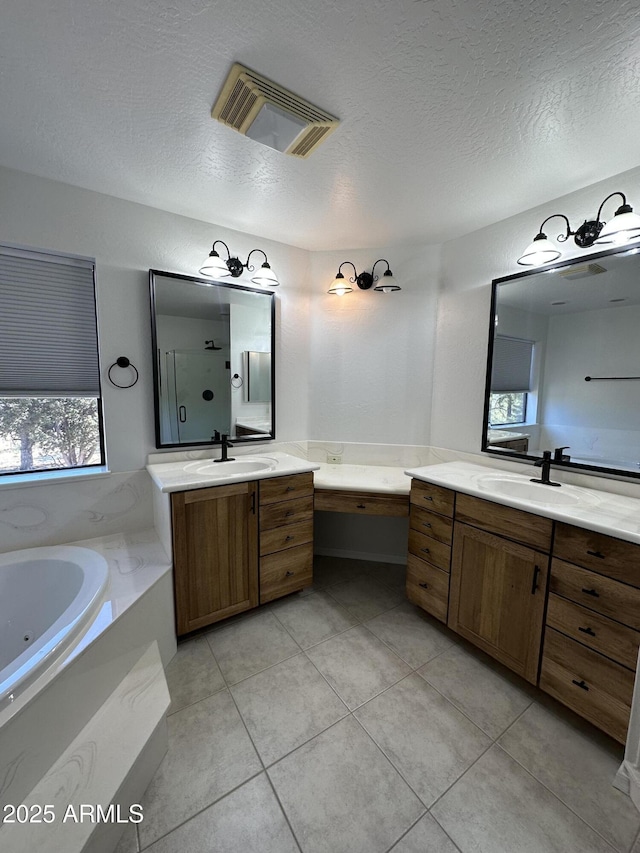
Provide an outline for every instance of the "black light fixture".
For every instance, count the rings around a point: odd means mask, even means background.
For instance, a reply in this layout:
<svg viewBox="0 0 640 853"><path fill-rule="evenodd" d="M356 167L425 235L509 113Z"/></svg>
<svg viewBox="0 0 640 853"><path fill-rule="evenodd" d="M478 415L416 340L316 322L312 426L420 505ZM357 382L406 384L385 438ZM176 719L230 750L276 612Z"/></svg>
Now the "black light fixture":
<svg viewBox="0 0 640 853"><path fill-rule="evenodd" d="M588 248L593 245L620 244L640 238L640 216L634 213L623 192L614 192L607 196L601 204L594 220L586 220L576 231L572 231L568 218L562 214L553 214L544 220L537 235L518 260L518 264L528 266L537 266L552 262L560 257L561 253L557 246L549 240L543 230L545 223L555 217L561 217L566 223L566 233L558 235L557 242L566 242L572 235L576 244L581 248ZM599 219L605 202L617 195L621 196L623 203L616 211L612 219L607 224Z"/></svg>
<svg viewBox="0 0 640 853"><path fill-rule="evenodd" d="M266 253L260 249L254 249L249 252L246 263L242 263L238 257L231 256L230 250L225 242L217 239L213 244L212 249L199 271L202 276L218 279L230 276L236 278L240 276L245 269L255 273L251 278L252 282L260 287L274 287L279 285L279 281L270 266ZM250 265L250 258L255 251L264 254L264 261L259 270L255 272L255 267ZM215 248L217 244L222 244L225 248L228 256L226 260L221 258Z"/></svg>
<svg viewBox="0 0 640 853"><path fill-rule="evenodd" d="M357 284L358 288L362 290L367 290L371 289L375 282L379 282L373 289L378 292L387 292L400 291L401 289L395 282L389 263L386 259L378 259L374 264L371 273L365 271L359 274L354 264L349 261L342 262L339 267L336 276L329 289L328 293L340 296L353 291L351 284ZM354 276L347 281L341 271L342 267L346 264L352 265L354 272ZM387 268L383 275L381 280L375 274L375 267L380 262L387 263Z"/></svg>

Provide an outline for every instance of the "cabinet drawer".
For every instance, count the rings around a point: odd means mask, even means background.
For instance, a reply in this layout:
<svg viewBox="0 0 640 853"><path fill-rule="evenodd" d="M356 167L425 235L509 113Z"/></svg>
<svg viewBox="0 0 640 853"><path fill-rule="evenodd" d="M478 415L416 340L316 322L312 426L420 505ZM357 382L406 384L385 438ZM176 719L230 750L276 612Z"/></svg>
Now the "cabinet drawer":
<svg viewBox="0 0 640 853"><path fill-rule="evenodd" d="M413 529L409 530L409 552L414 555L449 573L450 569L451 547Z"/></svg>
<svg viewBox="0 0 640 853"><path fill-rule="evenodd" d="M547 518L458 492L456 503L456 520L490 532L495 533L545 552L550 552L553 522Z"/></svg>
<svg viewBox="0 0 640 853"><path fill-rule="evenodd" d="M431 510L446 516L453 517L455 498L455 492L449 489L436 485L418 480L414 478L411 482L411 491L410 498L411 504Z"/></svg>
<svg viewBox="0 0 640 853"><path fill-rule="evenodd" d="M603 614L640 631L640 591L633 587L623 584L604 576L554 558L552 563L550 588L552 592L581 604L585 607Z"/></svg>
<svg viewBox="0 0 640 853"><path fill-rule="evenodd" d="M621 664L635 671L640 641L640 633L609 618L551 593L549 597L547 616L547 625L603 654Z"/></svg>
<svg viewBox="0 0 640 853"><path fill-rule="evenodd" d="M287 525L260 532L260 554L261 556L313 542L313 521L310 520L296 524Z"/></svg>
<svg viewBox="0 0 640 853"><path fill-rule="evenodd" d="M351 492L334 490L318 489L315 493L315 510L370 515L406 517L409 513L409 500L407 495L382 495L378 493Z"/></svg>
<svg viewBox="0 0 640 853"><path fill-rule="evenodd" d="M540 687L622 743L625 743L632 699L634 676L632 672L553 630L546 628Z"/></svg>
<svg viewBox="0 0 640 853"><path fill-rule="evenodd" d="M262 604L288 594L302 589L312 583L313 575L313 547L311 543L271 554L260 559L260 603Z"/></svg>
<svg viewBox="0 0 640 853"><path fill-rule="evenodd" d="M420 508L416 505L412 505L410 515L410 528L433 538L448 545L451 545L452 533L452 522L451 518L439 515L436 513Z"/></svg>
<svg viewBox="0 0 640 853"><path fill-rule="evenodd" d="M313 472L304 473L280 477L259 480L260 506L284 500L313 495Z"/></svg>
<svg viewBox="0 0 640 853"><path fill-rule="evenodd" d="M286 525L313 520L314 503L312 495L304 497L260 506L260 527L261 531Z"/></svg>
<svg viewBox="0 0 640 853"><path fill-rule="evenodd" d="M408 599L428 612L446 624L447 619L449 592L449 574L428 564L410 553L408 557L406 590Z"/></svg>
<svg viewBox="0 0 640 853"><path fill-rule="evenodd" d="M561 523L557 524L553 551L554 555L564 560L581 566L636 587L640 587L640 546L635 544L581 528Z"/></svg>

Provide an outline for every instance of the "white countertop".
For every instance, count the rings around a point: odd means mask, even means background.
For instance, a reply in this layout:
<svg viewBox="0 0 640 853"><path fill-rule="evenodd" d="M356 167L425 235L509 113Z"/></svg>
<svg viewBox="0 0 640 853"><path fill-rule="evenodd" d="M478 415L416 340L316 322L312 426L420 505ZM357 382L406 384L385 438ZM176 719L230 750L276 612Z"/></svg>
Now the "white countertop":
<svg viewBox="0 0 640 853"><path fill-rule="evenodd" d="M540 469L532 467L530 475L517 474L512 472L463 462L453 462L405 470L408 476L505 505L602 533L628 541L640 544L640 498L628 497L594 489L563 484L558 488L530 482L531 477L540 477ZM558 469L551 468L551 481L555 480ZM531 497L523 497L518 492L531 492Z"/></svg>
<svg viewBox="0 0 640 853"><path fill-rule="evenodd" d="M278 451L243 455L239 453L231 457L238 461L261 460L272 463L270 468L251 472L226 470L221 467L211 466L209 471L198 468L207 468L214 457L207 459L191 460L187 462L173 462L149 464L146 468L156 486L164 493L194 489L289 475L319 470L320 465L289 454ZM230 453L236 453L230 449Z"/></svg>
<svg viewBox="0 0 640 853"><path fill-rule="evenodd" d="M410 483L401 467L346 464L327 464L321 463L314 472L314 488L322 489L390 494L410 494Z"/></svg>
<svg viewBox="0 0 640 853"><path fill-rule="evenodd" d="M489 428L487 435L487 440L489 444L509 440L517 440L531 437L529 433L515 432L503 429L499 429Z"/></svg>

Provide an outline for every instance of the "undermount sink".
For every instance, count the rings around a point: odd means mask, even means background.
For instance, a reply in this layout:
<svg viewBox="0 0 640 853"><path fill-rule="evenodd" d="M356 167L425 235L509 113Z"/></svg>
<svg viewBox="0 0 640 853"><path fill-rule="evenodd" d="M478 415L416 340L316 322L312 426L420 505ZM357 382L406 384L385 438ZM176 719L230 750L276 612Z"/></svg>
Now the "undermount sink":
<svg viewBox="0 0 640 853"><path fill-rule="evenodd" d="M184 472L195 474L205 474L211 477L228 477L237 474L248 474L262 472L275 469L278 461L269 457L244 457L222 462L218 462L211 460L197 460L184 465Z"/></svg>
<svg viewBox="0 0 640 853"><path fill-rule="evenodd" d="M477 478L477 485L482 491L513 498L541 505L564 506L571 507L592 506L598 502L595 496L572 486L564 484L559 487L555 487L532 482L524 479L490 475L482 475Z"/></svg>

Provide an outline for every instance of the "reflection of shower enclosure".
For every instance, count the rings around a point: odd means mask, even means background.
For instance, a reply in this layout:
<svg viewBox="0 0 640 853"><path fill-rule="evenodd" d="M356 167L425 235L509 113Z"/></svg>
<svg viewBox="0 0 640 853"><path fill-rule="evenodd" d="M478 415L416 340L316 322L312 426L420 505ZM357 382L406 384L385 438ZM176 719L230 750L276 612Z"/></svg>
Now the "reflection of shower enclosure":
<svg viewBox="0 0 640 853"><path fill-rule="evenodd" d="M225 349L221 351L205 350L172 350L165 353L165 367L166 409L162 414L163 432L172 443L194 443L211 440L216 430L222 433L230 434L231 408L230 378L228 364L229 353Z"/></svg>

